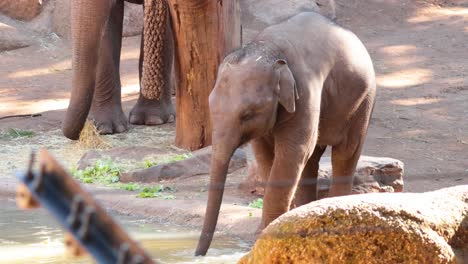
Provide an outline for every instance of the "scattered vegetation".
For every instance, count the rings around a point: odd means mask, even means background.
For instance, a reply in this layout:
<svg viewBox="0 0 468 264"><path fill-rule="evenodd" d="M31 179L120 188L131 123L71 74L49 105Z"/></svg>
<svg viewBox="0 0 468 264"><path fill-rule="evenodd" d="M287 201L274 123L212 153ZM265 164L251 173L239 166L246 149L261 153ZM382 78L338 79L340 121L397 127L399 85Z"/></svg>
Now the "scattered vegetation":
<svg viewBox="0 0 468 264"><path fill-rule="evenodd" d="M83 170L72 169L71 174L76 178L84 183L99 183L107 185L118 182L121 171L120 168L113 164L112 160L108 159L100 160L96 161L95 165L87 168Z"/></svg>
<svg viewBox="0 0 468 264"><path fill-rule="evenodd" d="M151 186L145 187L141 189L138 195L138 197L143 198L161 198L167 200L171 199L175 199L175 196L173 195L168 194L164 194L164 192L172 192L176 191L172 188L167 186L162 185L158 185L156 186Z"/></svg>
<svg viewBox="0 0 468 264"><path fill-rule="evenodd" d="M162 161L164 162L161 163L169 163L184 160L192 157L192 154L190 153L183 153L185 154L180 154L172 156Z"/></svg>
<svg viewBox="0 0 468 264"><path fill-rule="evenodd" d="M154 186L148 186L136 183L122 183L118 181L122 170L113 163L111 159L105 159L103 160L98 160L94 165L83 170L78 170L72 167L71 172L74 177L84 183L99 183L109 187L116 188L127 191L138 192L137 197L144 198L159 198L167 200L171 199L175 199L175 195L167 193L175 193L175 188L169 186L165 186L161 184Z"/></svg>
<svg viewBox="0 0 468 264"><path fill-rule="evenodd" d="M155 165L156 165L156 163L152 161L146 160L144 162L144 168L149 168Z"/></svg>
<svg viewBox="0 0 468 264"><path fill-rule="evenodd" d="M9 139L13 139L26 137L29 138L34 136L35 134L35 132L31 131L18 129L14 128L9 128L6 132L1 135L0 134L0 138Z"/></svg>
<svg viewBox="0 0 468 264"><path fill-rule="evenodd" d="M163 159L159 161L145 160L143 166L145 168L149 168L158 165L163 164L170 163L187 159L193 156L192 155L191 153L185 153L183 154L179 154L168 157Z"/></svg>
<svg viewBox="0 0 468 264"><path fill-rule="evenodd" d="M254 208L262 209L263 207L263 199L261 198L259 198L253 201L248 204L249 207Z"/></svg>
<svg viewBox="0 0 468 264"><path fill-rule="evenodd" d="M137 183L120 183L120 182L113 185L113 187L117 187L122 190L131 191L137 191L141 189L142 187L143 186Z"/></svg>

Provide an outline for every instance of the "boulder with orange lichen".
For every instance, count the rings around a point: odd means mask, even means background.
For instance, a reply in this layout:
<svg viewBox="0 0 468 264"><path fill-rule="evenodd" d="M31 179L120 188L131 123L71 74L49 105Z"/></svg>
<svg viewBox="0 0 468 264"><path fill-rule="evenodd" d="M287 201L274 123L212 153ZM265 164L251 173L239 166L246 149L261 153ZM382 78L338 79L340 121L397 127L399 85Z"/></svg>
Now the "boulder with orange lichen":
<svg viewBox="0 0 468 264"><path fill-rule="evenodd" d="M468 263L468 185L464 185L425 193L375 193L323 199L297 208L283 215L269 225L260 236L249 254L245 255L238 263L406 263Z"/></svg>

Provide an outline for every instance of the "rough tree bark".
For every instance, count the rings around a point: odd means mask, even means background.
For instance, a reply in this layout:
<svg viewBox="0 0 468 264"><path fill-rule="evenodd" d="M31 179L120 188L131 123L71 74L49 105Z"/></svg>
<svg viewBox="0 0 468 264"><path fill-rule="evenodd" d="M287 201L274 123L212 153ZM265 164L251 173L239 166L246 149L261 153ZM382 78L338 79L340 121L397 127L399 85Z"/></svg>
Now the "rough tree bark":
<svg viewBox="0 0 468 264"><path fill-rule="evenodd" d="M176 127L176 146L192 150L198 149L211 144L211 127L208 106L208 97L213 87L217 73L218 66L224 56L233 50L241 46L241 35L240 12L238 0L168 0L171 14L175 43L176 62L175 69L178 76L176 104L177 108Z"/></svg>

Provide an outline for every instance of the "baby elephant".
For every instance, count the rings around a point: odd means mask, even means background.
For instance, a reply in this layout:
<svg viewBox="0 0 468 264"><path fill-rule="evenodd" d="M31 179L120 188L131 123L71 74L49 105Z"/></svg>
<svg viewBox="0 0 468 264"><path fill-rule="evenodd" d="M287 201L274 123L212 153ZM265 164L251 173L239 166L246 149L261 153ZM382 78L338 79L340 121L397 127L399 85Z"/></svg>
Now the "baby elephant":
<svg viewBox="0 0 468 264"><path fill-rule="evenodd" d="M332 182L329 196L347 195L351 193L354 172L363 146L374 104L376 89L375 75L371 59L365 47L355 35L316 13L305 12L296 15L279 24L268 27L249 44L227 56L220 66L215 86L209 97L209 104L213 127L212 141L213 147L210 188L203 229L195 255L205 255L213 237L221 204L229 161L236 148L250 141L253 147L260 173L266 183L262 219L260 230L290 209L297 188L300 195L296 196L295 205L300 205L317 199L317 187L316 183L320 159L327 145L332 147Z"/></svg>

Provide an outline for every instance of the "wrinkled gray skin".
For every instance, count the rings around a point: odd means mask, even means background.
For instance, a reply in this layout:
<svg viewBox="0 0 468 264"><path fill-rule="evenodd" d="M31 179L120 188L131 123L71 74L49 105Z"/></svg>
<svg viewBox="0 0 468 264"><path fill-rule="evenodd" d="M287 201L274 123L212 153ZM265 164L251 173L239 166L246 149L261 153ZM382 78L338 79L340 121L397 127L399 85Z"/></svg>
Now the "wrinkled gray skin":
<svg viewBox="0 0 468 264"><path fill-rule="evenodd" d="M71 98L62 127L63 132L66 137L72 139L78 139L81 131L87 118L92 119L101 134L121 133L127 130L128 122L122 108L121 99L120 62L124 6L124 0L72 0L71 5L72 59L73 72ZM172 36L169 27L169 23L165 23L168 28L165 47L168 47L163 52L167 62L164 66L164 70L167 85L161 89L165 91L160 99L150 100L142 96L141 91L137 102L130 113L129 119L130 123L138 125L156 125L174 121L175 113L171 100L171 94L170 90L173 48L172 43ZM140 82L142 72L143 56L141 51L139 65ZM143 4L143 0L125 0L137 4Z"/></svg>
<svg viewBox="0 0 468 264"><path fill-rule="evenodd" d="M373 108L376 91L375 73L368 53L359 39L351 32L341 28L325 18L315 13L308 12L299 14L279 24L267 28L245 47L227 56L220 67L217 80L209 99L209 104L213 127L212 141L213 149L210 187L204 224L196 255L205 255L211 242L219 213L229 161L235 149L251 141L261 174L266 183L262 220L259 231L282 214L290 210L295 193L295 206L317 200L317 179L319 160L328 145L332 147L332 168L333 180L330 190L330 197L351 194L352 179L364 142Z"/></svg>

